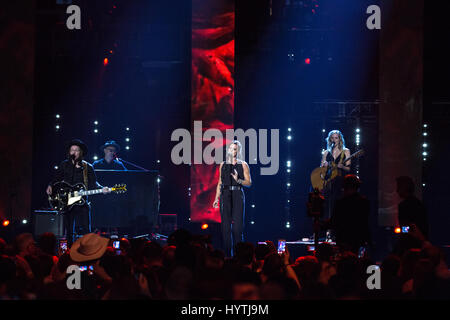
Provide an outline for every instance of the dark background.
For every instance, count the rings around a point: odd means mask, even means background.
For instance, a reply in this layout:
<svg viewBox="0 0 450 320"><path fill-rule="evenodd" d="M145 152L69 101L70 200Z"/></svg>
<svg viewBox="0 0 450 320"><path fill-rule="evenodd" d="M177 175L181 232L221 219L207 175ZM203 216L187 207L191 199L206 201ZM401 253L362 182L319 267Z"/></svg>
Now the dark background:
<svg viewBox="0 0 450 320"><path fill-rule="evenodd" d="M142 1L122 2L106 1L73 1L83 7L82 30L70 32L65 26L65 6L52 1L23 1L2 3L0 45L2 75L0 156L4 174L1 180L1 217L17 221L30 217L33 210L47 207L45 188L59 162L65 157L65 143L72 138L81 138L89 147L89 162L102 155L99 148L106 140L115 139L122 147L121 157L148 169L160 171L161 213L178 213L178 226L200 232L197 225L189 224L189 166L174 166L170 160L170 133L177 128L190 128L190 59L191 15L190 4L185 1ZM359 173L364 183L361 190L372 202L372 230L376 236L387 237L377 224L378 130L378 96L379 32L365 29L365 7L378 1L347 1L345 6L334 1L304 1L309 7L300 9L275 0L270 14L268 1L237 1L236 8L236 89L235 128L280 128L280 170L276 176L259 176L259 165L250 166L254 185L246 191L247 240L253 241L283 237L292 241L311 235L311 221L306 217L304 207L309 187L309 174L319 163L325 137L322 130L341 129L351 150L355 151L355 128L361 128L361 145L367 153L359 162ZM423 164L423 198L430 215L431 240L439 245L448 245L447 230L450 224L446 202L449 176L446 165L450 150L446 139L450 122L448 85L450 76L448 33L445 14L449 5L444 1L425 4L423 120L428 124L428 158ZM291 174L286 173L286 160L292 160ZM292 129L292 141L287 141L288 128ZM306 58L312 59L309 65L303 63ZM127 139L131 148L126 151Z"/></svg>

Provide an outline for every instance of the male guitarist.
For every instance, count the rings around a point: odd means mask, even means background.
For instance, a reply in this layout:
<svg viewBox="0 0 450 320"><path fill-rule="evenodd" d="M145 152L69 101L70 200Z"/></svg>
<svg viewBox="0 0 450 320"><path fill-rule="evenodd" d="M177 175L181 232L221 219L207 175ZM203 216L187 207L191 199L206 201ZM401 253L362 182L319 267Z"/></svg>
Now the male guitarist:
<svg viewBox="0 0 450 320"><path fill-rule="evenodd" d="M338 174L335 178L328 182L324 189L324 194L326 202L326 207L324 211L324 218L329 219L333 212L335 202L343 195L343 186L344 176L350 172L351 161L350 160L343 164L343 160L350 157L350 150L345 147L345 141L341 132L337 130L331 130L326 139L327 149L323 154L321 163L321 167L328 167L335 166Z"/></svg>
<svg viewBox="0 0 450 320"><path fill-rule="evenodd" d="M68 159L64 160L58 167L54 178L47 188L46 193L51 196L52 192L52 187L56 182L64 181L72 185L78 183L82 183L89 189L102 188L102 192L105 194L111 192L110 188L101 186L97 181L92 165L82 159L87 153L87 147L81 140L73 139L67 146L67 151ZM75 228L77 234L81 235L86 234L91 232L91 224L90 207L87 201L84 205L76 205L66 211L64 215L64 226L69 247L70 247L74 240Z"/></svg>

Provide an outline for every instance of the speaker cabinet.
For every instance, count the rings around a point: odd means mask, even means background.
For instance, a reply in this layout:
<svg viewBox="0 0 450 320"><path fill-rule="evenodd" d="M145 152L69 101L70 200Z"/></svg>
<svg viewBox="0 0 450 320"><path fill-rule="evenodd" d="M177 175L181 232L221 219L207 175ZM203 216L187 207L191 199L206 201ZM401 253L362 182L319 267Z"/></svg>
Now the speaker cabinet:
<svg viewBox="0 0 450 320"><path fill-rule="evenodd" d="M64 219L63 215L59 214L55 211L47 210L34 210L34 234L36 237L46 232L51 232L57 237L64 237Z"/></svg>

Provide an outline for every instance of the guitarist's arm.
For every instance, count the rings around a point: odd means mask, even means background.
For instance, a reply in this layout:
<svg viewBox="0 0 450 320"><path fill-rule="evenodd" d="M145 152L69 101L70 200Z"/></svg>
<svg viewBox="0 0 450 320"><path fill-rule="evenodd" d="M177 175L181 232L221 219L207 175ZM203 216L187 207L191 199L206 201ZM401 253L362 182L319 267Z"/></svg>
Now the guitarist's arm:
<svg viewBox="0 0 450 320"><path fill-rule="evenodd" d="M57 182L64 180L64 170L65 162L63 161L58 167L55 172L53 180L48 184L46 191L47 194L50 195L52 194L52 186Z"/></svg>
<svg viewBox="0 0 450 320"><path fill-rule="evenodd" d="M337 167L341 169L346 172L349 172L351 167L351 160L349 160L344 164L339 163ZM350 150L348 149L344 149L345 160L346 159L350 157Z"/></svg>
<svg viewBox="0 0 450 320"><path fill-rule="evenodd" d="M327 163L326 159L328 152L328 150L327 150L323 153L320 167L327 167L328 165L328 161Z"/></svg>

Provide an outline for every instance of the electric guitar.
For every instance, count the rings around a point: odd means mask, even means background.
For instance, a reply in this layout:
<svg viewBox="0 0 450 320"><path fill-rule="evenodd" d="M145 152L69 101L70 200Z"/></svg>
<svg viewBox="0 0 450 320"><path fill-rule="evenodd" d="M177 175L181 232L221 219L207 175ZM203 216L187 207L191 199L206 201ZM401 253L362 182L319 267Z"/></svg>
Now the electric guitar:
<svg viewBox="0 0 450 320"><path fill-rule="evenodd" d="M52 194L48 198L51 209L61 212L69 211L74 205L84 205L86 202L84 196L99 194L103 193L103 189L88 190L83 183L78 183L74 185L73 186L63 181L55 183L52 187ZM127 191L125 184L118 184L111 188L110 187L111 192L119 193L123 193Z"/></svg>
<svg viewBox="0 0 450 320"><path fill-rule="evenodd" d="M351 155L347 158L337 164L334 161L329 163L327 167L319 167L313 170L311 174L311 181L313 188L322 191L327 184L338 176L338 169L337 165L340 163L344 164L353 158L359 157L364 154L364 150L362 149Z"/></svg>

